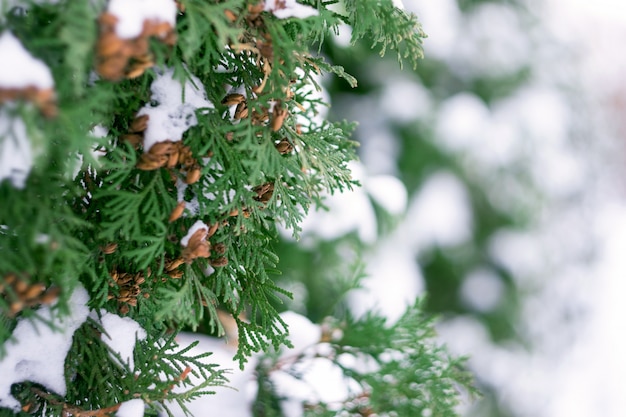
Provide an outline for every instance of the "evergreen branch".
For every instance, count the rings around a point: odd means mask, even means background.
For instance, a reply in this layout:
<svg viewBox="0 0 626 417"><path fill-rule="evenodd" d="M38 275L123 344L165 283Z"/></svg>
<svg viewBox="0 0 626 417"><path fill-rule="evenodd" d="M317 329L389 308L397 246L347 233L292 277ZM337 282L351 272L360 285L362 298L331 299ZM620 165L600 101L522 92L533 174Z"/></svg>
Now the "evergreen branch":
<svg viewBox="0 0 626 417"><path fill-rule="evenodd" d="M86 410L58 400L52 395L34 386L30 387L30 389L33 393L45 400L50 404L54 406L61 406L63 415L67 416L71 415L77 417L104 417L117 411L122 404L120 403L108 407L92 410Z"/></svg>
<svg viewBox="0 0 626 417"><path fill-rule="evenodd" d="M344 0L346 11L346 17L353 29L351 41L353 44L362 38L368 39L373 48L380 46L380 55L384 56L388 49L396 50L399 63L402 65L403 60L409 60L414 69L423 55L422 41L426 36L414 14L409 14L392 6L392 0Z"/></svg>

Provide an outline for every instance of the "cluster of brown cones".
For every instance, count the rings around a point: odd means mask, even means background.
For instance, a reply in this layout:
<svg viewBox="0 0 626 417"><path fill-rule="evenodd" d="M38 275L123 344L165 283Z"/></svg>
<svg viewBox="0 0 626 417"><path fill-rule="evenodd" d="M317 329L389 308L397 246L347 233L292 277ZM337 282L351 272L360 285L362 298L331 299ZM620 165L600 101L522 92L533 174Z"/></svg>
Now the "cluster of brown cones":
<svg viewBox="0 0 626 417"><path fill-rule="evenodd" d="M142 272L135 273L119 272L117 270L113 270L110 274L113 280L110 284L111 287L118 286L118 295L109 294L108 299L117 299L119 305L119 309L122 314L126 314L129 310L129 306L137 306L137 298L141 293L140 285L144 283L146 278ZM150 272L148 272L148 277L150 276Z"/></svg>
<svg viewBox="0 0 626 417"><path fill-rule="evenodd" d="M261 185L257 186L252 189L257 195L253 198L254 200L262 203L267 203L271 198L273 194L274 190L274 183L268 182Z"/></svg>
<svg viewBox="0 0 626 417"><path fill-rule="evenodd" d="M154 37L171 46L176 43L176 34L170 23L150 20L144 21L142 33L137 37L130 39L123 39L118 36L115 29L118 20L116 16L106 12L99 17L100 32L97 44L97 55L96 70L103 78L115 81L125 78L135 78L143 74L145 70L154 65L153 58L149 51L149 38Z"/></svg>
<svg viewBox="0 0 626 417"><path fill-rule="evenodd" d="M19 313L26 308L31 308L39 304L48 305L57 300L59 293L59 287L51 287L47 288L43 283L29 283L16 274L8 273L0 282L0 297L9 301L9 314L13 316Z"/></svg>
<svg viewBox="0 0 626 417"><path fill-rule="evenodd" d="M184 181L188 184L192 184L198 181L201 175L201 168L197 161L194 157L190 148L179 141L175 142L171 141L163 141L155 144L146 152L141 155L139 160L136 165L138 169L145 170L155 170L163 167L170 168L179 167L186 173ZM143 135L148 125L149 119L149 115L141 115L134 119L129 128L129 133L122 136L122 139L128 141L137 149L144 141Z"/></svg>
<svg viewBox="0 0 626 417"><path fill-rule="evenodd" d="M35 104L37 107L45 117L53 117L57 115L56 95L54 89L50 88L46 89L40 89L34 86L29 86L24 88L0 88L0 104L6 102L18 99L29 101Z"/></svg>
<svg viewBox="0 0 626 417"><path fill-rule="evenodd" d="M201 228L194 232L190 238L187 245L182 252L182 258L186 263L190 263L197 258L211 258L213 251L217 256L209 261L212 267L222 267L228 264L227 258L223 256L226 251L226 246L222 243L218 243L213 245L207 240L212 236L213 236L219 227L219 223L215 223L207 228Z"/></svg>
<svg viewBox="0 0 626 417"><path fill-rule="evenodd" d="M279 99L275 104L271 114L267 108L260 111L253 110L252 112L249 111L247 99L243 94L237 93L229 93L222 99L221 103L227 106L236 106L233 118L235 120L245 119L250 116L253 124L258 125L263 125L269 122L269 126L273 132L277 132L283 125L285 120L288 115L288 111L282 107L282 103Z"/></svg>

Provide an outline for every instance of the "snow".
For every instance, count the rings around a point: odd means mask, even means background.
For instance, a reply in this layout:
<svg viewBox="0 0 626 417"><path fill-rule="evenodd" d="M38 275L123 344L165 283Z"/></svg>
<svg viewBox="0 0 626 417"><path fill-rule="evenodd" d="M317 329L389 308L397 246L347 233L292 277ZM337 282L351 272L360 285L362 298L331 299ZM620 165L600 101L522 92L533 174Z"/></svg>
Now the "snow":
<svg viewBox="0 0 626 417"><path fill-rule="evenodd" d="M471 308L476 311L483 312L488 312L494 310L501 303L505 290L504 285L499 277L492 271L486 268L480 268L470 272L463 280L460 292L461 299Z"/></svg>
<svg viewBox="0 0 626 417"><path fill-rule="evenodd" d="M347 190L327 197L324 201L324 205L328 207L328 211L321 209L311 211L301 224L303 236L310 235L326 240L336 239L349 233L355 231L363 242L373 243L377 236L375 212L364 189L356 186L352 191ZM361 181L365 178L365 171L362 165L352 161L350 165L353 179Z"/></svg>
<svg viewBox="0 0 626 417"><path fill-rule="evenodd" d="M623 54L617 54L625 34L626 10L622 0L581 1L558 0L527 2L547 27L539 35L539 50L529 50L527 40L533 36L505 5L484 4L475 8L470 22L464 24L456 0L406 1L408 9L417 13L429 37L425 43L426 55L448 62L462 78L470 72L491 76L518 69L528 63L539 77L533 85L487 107L479 98L464 92L447 100L437 115L437 140L485 175L503 172L494 169L523 161L525 169L530 168L531 180L548 196L541 208L541 221L535 230L503 230L492 238L489 251L500 265L511 272L517 286L524 292L523 321L516 324L520 332L528 336L533 348L530 352L511 345L494 345L482 323L469 317L457 317L441 324L438 332L455 353L470 356L470 367L486 385L497 387L497 399L518 416L582 417L591 415L622 416L625 408L626 364L621 353L626 349L623 320L625 307L619 296L624 293L626 209L623 187L623 123L620 136L608 133L611 109L618 125L623 120L624 72L626 61ZM462 301L480 311L488 311L500 302L501 283L491 278L491 270L472 270L461 288ZM491 202L518 211L521 179L511 177L489 191ZM577 92L590 106L584 111L573 109L562 92L564 87ZM589 165L601 153L600 174L590 172ZM619 166L615 183L605 183L613 164ZM532 203L532 195L526 195L524 203ZM592 246L593 255L581 249ZM549 206L560 199L561 205ZM575 195L585 194L584 201Z"/></svg>
<svg viewBox="0 0 626 417"><path fill-rule="evenodd" d="M191 226L187 233L181 240L181 245L185 248L188 244L190 239L196 231L200 230L201 229L206 229L207 232L210 229L209 226L200 220L198 220Z"/></svg>
<svg viewBox="0 0 626 417"><path fill-rule="evenodd" d="M172 28L175 27L177 12L176 4L174 0L110 0L108 6L107 11L117 17L118 21L115 30L118 36L123 39L132 39L140 36L143 30L144 21L151 21L169 23Z"/></svg>
<svg viewBox="0 0 626 417"><path fill-rule="evenodd" d="M471 236L473 226L471 208L467 191L459 179L449 172L440 171L433 174L428 178L417 195L410 201L407 218L411 220L407 227L410 228L414 245L421 250L433 245L448 247L460 244L468 240Z"/></svg>
<svg viewBox="0 0 626 417"><path fill-rule="evenodd" d="M147 336L146 331L136 322L130 318L126 317L121 317L117 315L110 313L105 310L101 310L100 322L104 331L102 339L113 352L119 354L123 363L128 364L130 371L134 370L134 362L133 353L135 346L137 340L144 340Z"/></svg>
<svg viewBox="0 0 626 417"><path fill-rule="evenodd" d="M368 177L364 185L365 189L371 198L388 213L395 216L398 216L405 213L408 198L406 189L403 183L396 177L389 175L377 175Z"/></svg>
<svg viewBox="0 0 626 417"><path fill-rule="evenodd" d="M198 78L190 74L184 85L174 78L174 69L167 69L154 80L151 86L151 100L159 104L155 106L146 105L138 112L138 116L149 115L148 127L144 132L144 151L148 151L155 143L165 141L180 141L185 131L199 123L196 114L196 109L207 109L215 107L208 101L204 87Z"/></svg>
<svg viewBox="0 0 626 417"><path fill-rule="evenodd" d="M354 385L347 386L340 368L323 358L314 358L321 336L321 328L304 316L291 312L285 312L280 315L288 325L293 349L282 348L278 360L286 364L283 370L272 371L272 382L277 384L279 392L289 393L291 399L284 401L281 405L287 417L302 416L302 402L307 399L333 400L347 398L348 389L357 389ZM195 355L212 351L212 355L201 360L208 364L218 364L221 369L229 369L227 376L229 382L223 387L211 387L217 394L199 397L186 405L193 415L210 415L214 413L226 417L252 417L251 405L256 396L257 389L254 371L259 359L258 355L252 356L242 372L239 368L238 363L233 361L236 348L220 339L192 333L182 333L177 336L177 342L182 349L195 341L200 343L186 354ZM293 360L300 357L301 354L308 358L297 365L297 372L302 372L303 378L300 382L288 374L285 367L290 367ZM176 417L183 417L184 413L176 403L166 403ZM188 381L195 387L203 381L189 373ZM181 392L190 388L178 386L174 391Z"/></svg>
<svg viewBox="0 0 626 417"><path fill-rule="evenodd" d="M399 9L404 10L404 8L405 8L402 0L392 0L392 2L393 6Z"/></svg>
<svg viewBox="0 0 626 417"><path fill-rule="evenodd" d="M35 58L24 48L19 40L10 31L5 31L0 37L0 61L6 63L10 63L10 65L0 65L0 90L5 89L22 89L28 87L34 87L38 89L52 89L54 82L50 70L41 60Z"/></svg>
<svg viewBox="0 0 626 417"><path fill-rule="evenodd" d="M330 360L323 357L306 357L293 365L273 372L270 378L278 395L283 398L281 402L281 408L285 417L303 417L303 403L316 403L320 402L330 404L343 402L362 391L359 385L352 379L345 376L341 368Z"/></svg>
<svg viewBox="0 0 626 417"><path fill-rule="evenodd" d="M181 333L175 338L181 349L196 341L200 343L185 354L192 356L212 352L210 356L200 359L203 364L218 364L220 369L229 369L227 376L229 382L224 387L209 387L208 390L215 391L216 395L206 395L185 404L191 413L196 416L211 415L218 415L224 417L252 417L251 405L256 395L256 388L253 378L253 372L258 360L255 355L250 358L243 371L239 367L238 363L232 359L236 351L235 347L227 344L222 340L198 334L186 333ZM166 404L172 412L174 417L187 417L177 403L172 402ZM202 380L190 373L187 380L193 387L202 384ZM187 390L190 386L184 387L179 385L174 388L175 393Z"/></svg>
<svg viewBox="0 0 626 417"><path fill-rule="evenodd" d="M33 166L33 152L30 141L27 136L26 127L21 117L10 115L6 108L0 108L0 182L8 179L14 187L22 189L25 185L25 182Z"/></svg>
<svg viewBox="0 0 626 417"><path fill-rule="evenodd" d="M413 305L418 295L422 293L424 289L423 279L419 268L415 261L415 253L412 242L414 238L408 226L410 222L402 222L392 234L379 241L371 251L366 254L366 277L361 283L361 287L348 293L348 301L352 314L358 318L371 311L375 311L387 318L387 323L392 326L405 312L407 307Z"/></svg>
<svg viewBox="0 0 626 417"><path fill-rule="evenodd" d="M115 414L118 417L143 417L145 408L143 400L139 399L134 399L127 401L123 402Z"/></svg>
<svg viewBox="0 0 626 417"><path fill-rule="evenodd" d="M297 0L266 0L264 10L272 12L277 18L282 19L293 17L300 18L305 18L318 15L319 13L315 8L297 3Z"/></svg>
<svg viewBox="0 0 626 417"><path fill-rule="evenodd" d="M409 123L414 121L416 117L424 117L431 113L433 104L430 96L430 92L421 84L407 77L403 77L398 79L381 92L380 107L384 112L388 119L402 123Z"/></svg>
<svg viewBox="0 0 626 417"><path fill-rule="evenodd" d="M12 335L14 340L6 342L6 350L7 354L0 362L0 407L10 408L16 412L20 410L20 403L11 396L11 385L19 382L30 381L41 384L51 391L63 396L66 392L64 369L65 358L71 346L73 333L82 325L88 315L89 311L86 305L88 301L87 291L81 286L75 288L68 302L69 314L61 318L47 306L41 307L37 312L42 320L53 322L55 326L54 330L42 322L20 319Z"/></svg>
<svg viewBox="0 0 626 417"><path fill-rule="evenodd" d="M284 320L288 327L289 335L289 339L294 347L289 349L285 348L284 349L281 356L296 356L301 354L308 348L319 342L321 340L322 332L320 326L311 322L308 318L294 312L288 311L280 314L280 317Z"/></svg>
<svg viewBox="0 0 626 417"><path fill-rule="evenodd" d="M278 396L282 398L281 403L281 408L285 417L301 417L303 413L303 404L321 402L326 403L343 402L362 389L354 380L345 377L341 368L326 357L333 352L328 345L320 342L322 334L321 327L313 323L306 317L293 312L283 312L280 317L288 324L289 338L295 348L289 349L283 348L279 357L277 369L271 373L270 378Z"/></svg>

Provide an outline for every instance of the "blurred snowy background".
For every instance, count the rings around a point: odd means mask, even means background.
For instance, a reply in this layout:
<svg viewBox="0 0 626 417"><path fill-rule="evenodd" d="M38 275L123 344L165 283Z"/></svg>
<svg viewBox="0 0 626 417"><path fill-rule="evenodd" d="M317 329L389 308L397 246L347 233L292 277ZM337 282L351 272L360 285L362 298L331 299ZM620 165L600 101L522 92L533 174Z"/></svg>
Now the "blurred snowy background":
<svg viewBox="0 0 626 417"><path fill-rule="evenodd" d="M332 103L330 118L360 121L355 137L360 143L361 164L355 168L364 188L329 200L329 212L315 212L305 225L304 251L285 240L280 263L287 276L303 284L289 284L296 297L290 308L319 321L328 313L328 289L314 283L347 271L359 252L366 265L365 288L350 293L347 307L357 314L375 306L393 321L416 296L428 291L428 310L440 316L439 335L455 353L470 356L469 364L485 397L463 410L465 416L574 417L592 416L619 417L626 411L626 304L620 300L626 289L626 204L623 181L626 93L626 55L621 44L626 34L626 10L621 1L547 0L403 0L406 10L417 13L429 37L425 43L426 58L415 71L398 69L393 55L382 61L364 46L349 47L349 33L342 31L325 53L361 81L358 90L352 90L340 80L327 80Z"/></svg>

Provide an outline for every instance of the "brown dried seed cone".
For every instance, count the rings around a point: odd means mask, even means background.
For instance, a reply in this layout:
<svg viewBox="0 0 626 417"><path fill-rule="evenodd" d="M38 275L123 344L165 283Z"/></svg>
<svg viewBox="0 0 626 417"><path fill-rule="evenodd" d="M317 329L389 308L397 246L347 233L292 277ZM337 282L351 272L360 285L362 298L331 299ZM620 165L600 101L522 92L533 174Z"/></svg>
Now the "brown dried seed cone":
<svg viewBox="0 0 626 417"><path fill-rule="evenodd" d="M181 217L184 211L185 205L186 207L186 202L184 201L180 201L182 202L178 202L178 203L172 211L170 215L168 220L170 223L175 221Z"/></svg>
<svg viewBox="0 0 626 417"><path fill-rule="evenodd" d="M232 23L233 23L237 20L237 16L235 13L228 9L224 10L224 12L227 19Z"/></svg>
<svg viewBox="0 0 626 417"><path fill-rule="evenodd" d="M176 44L177 39L177 35L173 30L169 32L168 32L165 37L162 38L162 41L164 44L172 46Z"/></svg>
<svg viewBox="0 0 626 417"><path fill-rule="evenodd" d="M108 56L99 56L98 61L96 66L96 70L100 76L106 79L114 81L121 80L124 76L124 71L126 66L128 62L128 57L123 54L119 53L114 55Z"/></svg>
<svg viewBox="0 0 626 417"><path fill-rule="evenodd" d="M141 170L155 170L164 166L165 166L168 161L168 155L155 155L151 153L145 153L141 155L139 162L137 162L136 167Z"/></svg>
<svg viewBox="0 0 626 417"><path fill-rule="evenodd" d="M210 246L211 247L209 243L205 241L202 241L196 248L193 253L196 257L209 258L211 254L210 250Z"/></svg>
<svg viewBox="0 0 626 417"><path fill-rule="evenodd" d="M34 98L33 97L33 101L40 110L44 116L49 118L57 116L58 110L56 103L56 95L54 89L47 89L45 90L38 90Z"/></svg>
<svg viewBox="0 0 626 417"><path fill-rule="evenodd" d="M275 145L279 153L284 155L290 153L293 149L293 145L286 139L282 139L279 143Z"/></svg>
<svg viewBox="0 0 626 417"><path fill-rule="evenodd" d="M114 253L117 249L118 248L118 244L114 242L110 243L108 243L108 244L102 247L101 246L101 251L105 254L110 254Z"/></svg>
<svg viewBox="0 0 626 417"><path fill-rule="evenodd" d="M112 29L117 24L118 20L116 16L112 14L107 12L103 12L99 17L98 19L101 29L107 29L105 28Z"/></svg>
<svg viewBox="0 0 626 417"><path fill-rule="evenodd" d="M180 279L184 275L184 271L180 270L176 270L168 272L168 275L173 279Z"/></svg>
<svg viewBox="0 0 626 417"><path fill-rule="evenodd" d="M168 22L162 22L151 20L153 21L144 21L144 31L143 35L152 36L163 38L173 30Z"/></svg>
<svg viewBox="0 0 626 417"><path fill-rule="evenodd" d="M143 142L143 136L139 134L136 134L132 133L130 134L126 134L121 136L120 139L124 141L128 141L136 150Z"/></svg>
<svg viewBox="0 0 626 417"><path fill-rule="evenodd" d="M144 114L137 117L133 120L128 130L132 133L139 133L145 131L148 125L149 119L149 115Z"/></svg>
<svg viewBox="0 0 626 417"><path fill-rule="evenodd" d="M214 235L217 230L219 226L219 223L217 222L209 226L209 229L207 233L207 238L209 238Z"/></svg>
<svg viewBox="0 0 626 417"><path fill-rule="evenodd" d="M251 18L256 18L262 12L263 12L265 5L264 1L262 1L258 3L253 5L248 5L248 12Z"/></svg>
<svg viewBox="0 0 626 417"><path fill-rule="evenodd" d="M12 315L15 315L22 311L25 306L23 302L18 300L11 303L9 309L10 311L8 312Z"/></svg>
<svg viewBox="0 0 626 417"><path fill-rule="evenodd" d="M225 105L230 106L237 105L245 101L246 99L244 95L237 93L232 93L223 98L221 102L221 103Z"/></svg>
<svg viewBox="0 0 626 417"><path fill-rule="evenodd" d="M31 301L35 299L41 295L45 289L47 287L42 283L37 283L32 285L31 285L28 289L21 294L20 293L20 298L25 301Z"/></svg>
<svg viewBox="0 0 626 417"><path fill-rule="evenodd" d="M192 249L192 250L202 242L206 238L208 230L204 228L201 229L197 230L189 239L187 247Z"/></svg>
<svg viewBox="0 0 626 417"><path fill-rule="evenodd" d="M29 86L22 88L14 88L4 89L0 88L0 103L20 99L32 102L36 105L43 115L47 117L52 117L56 116L58 110L56 104L56 92L52 89L40 89L34 86Z"/></svg>
<svg viewBox="0 0 626 417"><path fill-rule="evenodd" d="M129 306L126 304L121 304L118 308L119 311L121 315L127 315L130 310Z"/></svg>
<svg viewBox="0 0 626 417"><path fill-rule="evenodd" d="M179 152L177 148L176 148L169 154L166 166L166 167L171 169L173 168L177 165L179 158Z"/></svg>
<svg viewBox="0 0 626 417"><path fill-rule="evenodd" d="M24 93L20 90L16 89L0 89L0 103L17 99L23 97L24 97Z"/></svg>
<svg viewBox="0 0 626 417"><path fill-rule="evenodd" d="M58 287L53 286L49 288L48 288L44 294L39 298L39 302L42 304L48 305L52 303L57 300L60 293L60 288Z"/></svg>
<svg viewBox="0 0 626 417"><path fill-rule="evenodd" d="M193 184L197 182L200 179L201 175L201 169L198 167L192 167L187 173L185 179L185 183L188 184Z"/></svg>
<svg viewBox="0 0 626 417"><path fill-rule="evenodd" d="M270 125L271 129L275 132L279 130L282 126L286 117L288 114L288 112L277 105L276 105L272 113L272 115Z"/></svg>
<svg viewBox="0 0 626 417"><path fill-rule="evenodd" d="M164 155L168 154L173 151L174 147L175 148L174 144L170 141L161 141L163 142L158 142L153 145L148 152L153 155Z"/></svg>
<svg viewBox="0 0 626 417"><path fill-rule="evenodd" d="M223 257L221 257L210 261L211 266L218 267L222 267L227 265L228 263L228 262L227 258Z"/></svg>
<svg viewBox="0 0 626 417"><path fill-rule="evenodd" d="M225 254L226 250L226 248L225 244L221 243L218 243L212 246L215 252L219 255L221 255Z"/></svg>
<svg viewBox="0 0 626 417"><path fill-rule="evenodd" d="M17 276L13 273L9 273L4 276L4 282L9 285L13 284L17 279Z"/></svg>
<svg viewBox="0 0 626 417"><path fill-rule="evenodd" d="M253 190L257 195L253 198L257 201L265 203L270 200L273 194L274 188L274 184L270 182L254 187Z"/></svg>
<svg viewBox="0 0 626 417"><path fill-rule="evenodd" d="M124 273L120 275L117 280L116 283L121 286L125 285L131 282L133 279L132 275L131 275L127 273Z"/></svg>
<svg viewBox="0 0 626 417"><path fill-rule="evenodd" d="M242 119L248 117L249 112L248 109L247 104L245 101L238 104L235 111L234 118L236 120Z"/></svg>
<svg viewBox="0 0 626 417"><path fill-rule="evenodd" d="M146 68L142 66L133 65L127 72L126 70L126 75L125 75L127 79L132 79L137 78L144 74Z"/></svg>
<svg viewBox="0 0 626 417"><path fill-rule="evenodd" d="M109 57L119 53L123 50L124 46L124 41L117 36L113 30L107 30L100 34L97 43L97 52L100 57Z"/></svg>
<svg viewBox="0 0 626 417"><path fill-rule="evenodd" d="M29 287L28 283L24 282L26 281L20 280L19 279L14 283L13 287L15 291L19 294L21 294L25 292Z"/></svg>
<svg viewBox="0 0 626 417"><path fill-rule="evenodd" d="M196 164L196 160L193 157L191 150L188 146L184 145L179 145L178 148L179 155L178 158L178 163L185 166L191 166Z"/></svg>
<svg viewBox="0 0 626 417"><path fill-rule="evenodd" d="M114 270L110 272L110 275L115 282L117 282L119 280L120 276L119 272L116 270Z"/></svg>
<svg viewBox="0 0 626 417"><path fill-rule="evenodd" d="M165 267L166 271L169 272L174 270L184 263L184 261L182 258L178 258L168 262Z"/></svg>

